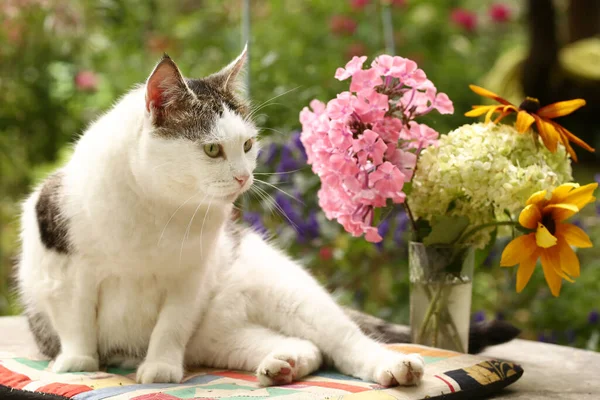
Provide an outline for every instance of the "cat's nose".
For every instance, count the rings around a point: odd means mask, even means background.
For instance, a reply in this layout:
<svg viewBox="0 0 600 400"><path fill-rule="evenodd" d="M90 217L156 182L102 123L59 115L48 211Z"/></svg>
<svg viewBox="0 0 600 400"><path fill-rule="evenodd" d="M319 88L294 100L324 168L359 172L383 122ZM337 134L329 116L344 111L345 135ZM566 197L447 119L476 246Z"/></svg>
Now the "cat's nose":
<svg viewBox="0 0 600 400"><path fill-rule="evenodd" d="M244 186L244 184L248 181L249 177L249 175L245 174L243 175L235 176L236 181L241 185L239 186Z"/></svg>

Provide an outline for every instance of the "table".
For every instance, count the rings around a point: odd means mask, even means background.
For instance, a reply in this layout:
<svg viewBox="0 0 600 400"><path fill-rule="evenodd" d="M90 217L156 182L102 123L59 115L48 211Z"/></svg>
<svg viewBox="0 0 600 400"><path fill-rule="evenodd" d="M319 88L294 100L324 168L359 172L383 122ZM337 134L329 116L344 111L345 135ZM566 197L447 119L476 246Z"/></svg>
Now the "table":
<svg viewBox="0 0 600 400"><path fill-rule="evenodd" d="M556 345L517 339L508 343L488 348L481 355L518 363L522 365L525 372L519 381L505 389L501 394L495 395L493 399L529 400L548 399L572 400L600 399L600 353L593 352ZM37 351L31 334L28 329L25 317L0 317L0 357L16 354L23 356L36 355Z"/></svg>

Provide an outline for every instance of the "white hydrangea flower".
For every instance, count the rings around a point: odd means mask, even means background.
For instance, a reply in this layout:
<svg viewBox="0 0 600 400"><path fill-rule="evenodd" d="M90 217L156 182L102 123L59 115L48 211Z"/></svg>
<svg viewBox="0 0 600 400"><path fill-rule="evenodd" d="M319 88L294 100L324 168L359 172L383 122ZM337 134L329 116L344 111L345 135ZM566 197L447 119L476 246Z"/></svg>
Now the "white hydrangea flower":
<svg viewBox="0 0 600 400"><path fill-rule="evenodd" d="M427 148L421 153L408 202L415 217L431 221L433 216L440 215L467 216L473 226L486 223L509 220L506 211L514 218L520 212L529 196L536 191L553 189L561 184L572 180L571 164L564 147L558 146L556 153L551 153L529 133L520 135L513 126L502 124L490 124L478 123L464 125L449 133L440 137L439 146ZM474 244L482 248L489 240L490 231L474 236ZM506 234L509 230L499 231Z"/></svg>

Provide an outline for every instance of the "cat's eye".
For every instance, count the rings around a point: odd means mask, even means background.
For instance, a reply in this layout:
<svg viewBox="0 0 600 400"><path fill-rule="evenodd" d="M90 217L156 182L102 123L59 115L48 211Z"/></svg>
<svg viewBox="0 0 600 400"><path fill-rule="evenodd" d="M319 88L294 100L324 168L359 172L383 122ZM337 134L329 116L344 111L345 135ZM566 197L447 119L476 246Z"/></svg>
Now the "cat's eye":
<svg viewBox="0 0 600 400"><path fill-rule="evenodd" d="M252 139L248 139L244 144L244 152L249 152L253 145L253 141Z"/></svg>
<svg viewBox="0 0 600 400"><path fill-rule="evenodd" d="M207 155L212 158L215 158L221 155L221 147L217 144L212 143L214 144L208 144L204 145L204 150Z"/></svg>

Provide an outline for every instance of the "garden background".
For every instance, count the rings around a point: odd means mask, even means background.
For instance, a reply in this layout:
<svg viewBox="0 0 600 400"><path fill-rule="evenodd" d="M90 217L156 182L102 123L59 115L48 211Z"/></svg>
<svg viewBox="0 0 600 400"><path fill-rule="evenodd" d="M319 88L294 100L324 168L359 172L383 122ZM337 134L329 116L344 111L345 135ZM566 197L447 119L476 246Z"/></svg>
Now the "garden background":
<svg viewBox="0 0 600 400"><path fill-rule="evenodd" d="M600 6L596 0L564 1L539 0L517 1L447 0L267 0L249 2L250 54L249 91L255 104L264 106L255 118L262 131L263 148L258 172L273 173L267 181L296 197L292 199L265 185L273 199L246 197L241 201L246 222L274 237L289 253L301 260L341 302L398 323L408 323L407 219L401 211L391 215L379 228L385 242L375 245L348 235L335 222L327 221L315 202L319 183L307 165L299 137L298 113L314 98L327 102L348 85L332 78L336 68L344 65L353 55L373 56L391 52L415 60L437 87L455 102L454 116L430 116L426 122L442 134L471 121L462 114L482 100L467 88L471 82L493 90L519 105L524 93L541 98L542 104L579 97L586 98L588 106L560 122L594 147L600 148L598 49ZM200 77L218 70L238 54L243 44L243 0L2 0L0 10L0 316L20 312L13 291L13 266L17 251L19 203L34 185L68 156L71 145L90 123L136 83L143 82L164 51L171 55L186 76ZM539 269L523 293L515 294L515 269L499 268L499 250L483 254L474 281L473 320L504 318L522 329L525 338L600 350L600 203L588 207L578 221L590 235L596 247L578 251L583 271L575 284L566 284L559 298L552 298ZM583 184L600 179L600 158L576 149L581 158L574 170L576 180ZM596 35L596 41L576 41Z"/></svg>

